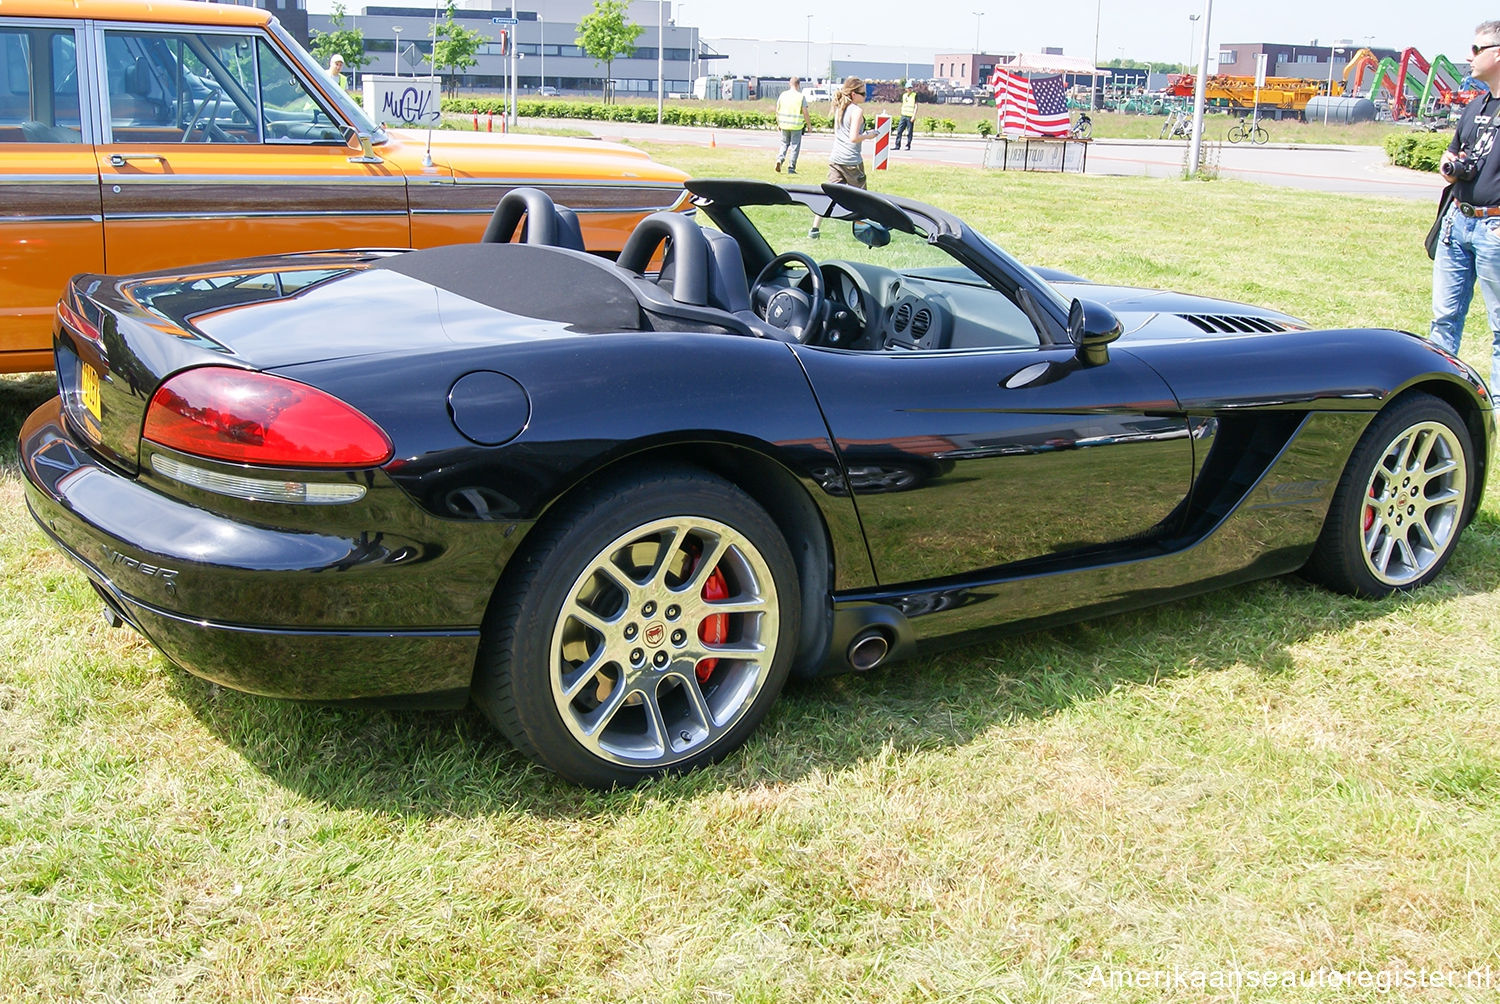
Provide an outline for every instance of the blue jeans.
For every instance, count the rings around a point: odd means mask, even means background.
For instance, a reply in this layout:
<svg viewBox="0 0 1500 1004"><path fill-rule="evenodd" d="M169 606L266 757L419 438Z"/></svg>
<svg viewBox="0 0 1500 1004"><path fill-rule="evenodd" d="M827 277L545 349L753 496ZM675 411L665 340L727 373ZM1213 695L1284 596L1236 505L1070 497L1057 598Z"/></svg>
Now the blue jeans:
<svg viewBox="0 0 1500 1004"><path fill-rule="evenodd" d="M1443 224L1435 254L1433 276L1433 319L1430 331L1430 339L1454 355L1458 354L1466 316L1470 307L1476 281L1481 291L1492 336L1492 360L1488 383L1493 392L1500 384L1500 217L1477 219L1462 215L1455 206L1449 210Z"/></svg>
<svg viewBox="0 0 1500 1004"><path fill-rule="evenodd" d="M790 156L789 170L795 171L799 154L803 132L801 128L793 130L782 129L780 145L778 150L777 159L778 165L786 160Z"/></svg>
<svg viewBox="0 0 1500 1004"><path fill-rule="evenodd" d="M899 120L894 133L892 145L894 149L900 148L900 142L904 130L906 138L906 149L910 150L914 126L914 121L912 117L902 115Z"/></svg>

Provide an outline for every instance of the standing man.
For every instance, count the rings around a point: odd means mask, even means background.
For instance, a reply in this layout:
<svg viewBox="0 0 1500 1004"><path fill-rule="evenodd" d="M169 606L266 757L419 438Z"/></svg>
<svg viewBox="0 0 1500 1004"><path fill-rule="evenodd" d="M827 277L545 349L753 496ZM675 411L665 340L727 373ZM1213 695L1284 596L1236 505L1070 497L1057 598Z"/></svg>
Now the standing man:
<svg viewBox="0 0 1500 1004"><path fill-rule="evenodd" d="M906 149L910 151L916 112L917 96L913 85L908 81L905 87L901 101L900 118L895 131L892 149L900 149L902 130L906 131Z"/></svg>
<svg viewBox="0 0 1500 1004"><path fill-rule="evenodd" d="M344 85L343 76L345 65L345 57L340 53L334 52L330 57L326 73L330 79L342 89Z"/></svg>
<svg viewBox="0 0 1500 1004"><path fill-rule="evenodd" d="M777 122L782 134L774 169L779 173L789 154L788 174L795 174L803 132L811 124L807 98L800 89L800 77L792 76L789 82L789 88L778 97L776 108Z"/></svg>
<svg viewBox="0 0 1500 1004"><path fill-rule="evenodd" d="M1452 183L1453 202L1443 221L1434 257L1432 341L1456 356L1476 281L1482 293L1492 338L1491 392L1500 387L1500 155L1494 151L1500 122L1500 21L1488 21L1475 28L1470 74L1488 87L1488 92L1470 102L1463 111L1454 136L1440 162L1441 173Z"/></svg>

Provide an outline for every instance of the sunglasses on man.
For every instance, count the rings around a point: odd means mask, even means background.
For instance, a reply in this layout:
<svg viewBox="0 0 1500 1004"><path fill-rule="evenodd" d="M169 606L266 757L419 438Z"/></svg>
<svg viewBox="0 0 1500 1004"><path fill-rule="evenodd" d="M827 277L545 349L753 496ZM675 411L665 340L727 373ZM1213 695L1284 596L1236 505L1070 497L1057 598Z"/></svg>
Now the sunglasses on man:
<svg viewBox="0 0 1500 1004"><path fill-rule="evenodd" d="M1471 46L1472 55L1477 56L1481 53L1489 49L1500 48L1500 43L1493 43L1481 46L1476 44Z"/></svg>

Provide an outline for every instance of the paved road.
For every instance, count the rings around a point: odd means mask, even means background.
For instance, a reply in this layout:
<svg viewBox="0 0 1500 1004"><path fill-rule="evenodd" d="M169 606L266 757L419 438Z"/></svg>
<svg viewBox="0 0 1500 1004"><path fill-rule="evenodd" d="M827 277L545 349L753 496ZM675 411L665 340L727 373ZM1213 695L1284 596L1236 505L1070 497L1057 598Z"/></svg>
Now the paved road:
<svg viewBox="0 0 1500 1004"><path fill-rule="evenodd" d="M1223 143L1205 145L1205 163L1216 163L1221 176L1287 187L1338 193L1435 200L1443 184L1438 175L1389 166L1382 149L1369 146L1288 146L1272 144L1256 147ZM1179 176L1186 164L1186 144L1181 141L1124 140L1094 140L1090 145L1085 166L1088 174L1164 177ZM773 158L778 136L772 131L715 129L569 120L568 125L589 129L605 139L633 139L763 150ZM911 150L892 154L893 170L909 159L920 163L977 166L982 162L983 143L976 139L920 137ZM830 134L814 133L804 138L802 177L810 181L821 180L832 141Z"/></svg>

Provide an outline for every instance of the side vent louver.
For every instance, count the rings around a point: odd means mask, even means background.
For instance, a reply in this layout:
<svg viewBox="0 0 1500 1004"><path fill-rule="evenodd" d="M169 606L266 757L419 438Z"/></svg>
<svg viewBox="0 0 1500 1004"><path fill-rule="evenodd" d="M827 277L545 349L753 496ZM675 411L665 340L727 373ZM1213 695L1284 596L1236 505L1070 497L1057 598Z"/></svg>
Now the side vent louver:
<svg viewBox="0 0 1500 1004"><path fill-rule="evenodd" d="M920 339L928 333L932 322L932 315L928 309L924 308L917 312L912 321L912 333L915 338Z"/></svg>
<svg viewBox="0 0 1500 1004"><path fill-rule="evenodd" d="M903 331L911 321L913 309L910 303L903 303L898 308L894 317L894 329L898 332Z"/></svg>
<svg viewBox="0 0 1500 1004"><path fill-rule="evenodd" d="M1293 326L1270 318L1237 315L1188 314L1178 315L1202 330L1209 333L1266 332L1278 332L1295 330Z"/></svg>

